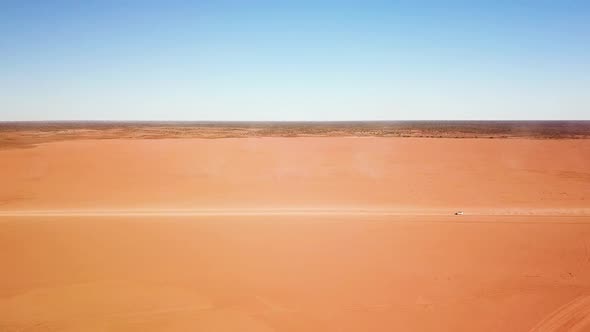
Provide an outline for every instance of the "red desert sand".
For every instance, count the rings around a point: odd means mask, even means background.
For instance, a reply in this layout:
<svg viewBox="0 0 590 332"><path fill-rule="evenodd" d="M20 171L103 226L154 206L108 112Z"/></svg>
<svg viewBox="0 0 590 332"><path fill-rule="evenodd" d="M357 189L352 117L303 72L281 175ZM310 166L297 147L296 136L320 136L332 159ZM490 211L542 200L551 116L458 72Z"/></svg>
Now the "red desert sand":
<svg viewBox="0 0 590 332"><path fill-rule="evenodd" d="M25 148L0 149L0 331L535 331L590 331L590 139L485 139L338 137L274 138L68 140L51 142Z"/></svg>

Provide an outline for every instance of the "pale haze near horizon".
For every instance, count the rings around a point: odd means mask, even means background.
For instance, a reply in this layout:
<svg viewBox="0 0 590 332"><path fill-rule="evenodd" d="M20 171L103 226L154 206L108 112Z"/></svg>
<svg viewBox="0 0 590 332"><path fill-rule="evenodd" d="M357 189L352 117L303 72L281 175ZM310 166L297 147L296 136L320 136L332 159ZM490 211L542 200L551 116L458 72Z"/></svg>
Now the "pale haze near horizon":
<svg viewBox="0 0 590 332"><path fill-rule="evenodd" d="M289 5L277 2L202 1L132 2L104 1L8 1L0 3L0 121L31 120L155 120L261 121L384 120L530 120L590 119L590 3L582 1L458 2L435 1L399 2L293 2Z"/></svg>

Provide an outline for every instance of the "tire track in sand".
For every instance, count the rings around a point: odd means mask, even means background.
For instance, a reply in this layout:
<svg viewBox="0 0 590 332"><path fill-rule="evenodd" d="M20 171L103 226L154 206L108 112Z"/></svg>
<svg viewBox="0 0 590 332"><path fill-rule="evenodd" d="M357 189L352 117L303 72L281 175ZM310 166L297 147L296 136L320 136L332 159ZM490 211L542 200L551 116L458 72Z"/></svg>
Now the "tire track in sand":
<svg viewBox="0 0 590 332"><path fill-rule="evenodd" d="M562 306L547 316L536 325L530 332L590 332L590 295L584 295L578 297Z"/></svg>
<svg viewBox="0 0 590 332"><path fill-rule="evenodd" d="M0 217L89 217L112 216L269 216L276 215L281 216L292 215L315 216L323 215L330 216L352 215L365 216L375 215L380 216L454 216L457 210L450 209L416 209L394 208L309 208L280 207L276 208L208 208L186 209L68 209L36 210L32 209L24 210L0 210ZM520 217L529 217L533 216L540 217L548 216L555 217L590 217L590 209L586 208L578 209L477 209L466 211L463 215L481 217L486 216L505 217L509 216Z"/></svg>

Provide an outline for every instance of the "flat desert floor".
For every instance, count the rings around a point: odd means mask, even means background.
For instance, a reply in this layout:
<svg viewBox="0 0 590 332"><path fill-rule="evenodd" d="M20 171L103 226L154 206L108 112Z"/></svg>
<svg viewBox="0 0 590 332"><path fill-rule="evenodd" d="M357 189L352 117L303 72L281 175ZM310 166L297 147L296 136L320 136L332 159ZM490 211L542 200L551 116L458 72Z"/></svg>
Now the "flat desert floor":
<svg viewBox="0 0 590 332"><path fill-rule="evenodd" d="M590 139L528 139L349 137L262 138L90 139L59 140L27 146L18 144L0 150L0 331L536 331L590 331ZM462 217L452 215L457 209L466 212Z"/></svg>

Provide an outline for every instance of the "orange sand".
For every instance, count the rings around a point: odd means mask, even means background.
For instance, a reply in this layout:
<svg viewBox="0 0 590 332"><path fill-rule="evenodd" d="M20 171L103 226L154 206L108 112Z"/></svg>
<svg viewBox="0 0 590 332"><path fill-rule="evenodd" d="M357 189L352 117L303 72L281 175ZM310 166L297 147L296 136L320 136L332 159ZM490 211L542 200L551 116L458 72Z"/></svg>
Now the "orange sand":
<svg viewBox="0 0 590 332"><path fill-rule="evenodd" d="M590 207L590 140L465 139L387 138L243 138L237 139L210 139L71 141L41 145L32 149L0 150L0 210L57 209L137 209L254 208L377 208L409 210L454 209L477 210L581 209Z"/></svg>
<svg viewBox="0 0 590 332"><path fill-rule="evenodd" d="M113 140L77 140L42 144L34 148L0 150L0 331L479 331L590 331L590 140L362 138L247 138L239 139ZM451 216L455 210L465 210L466 216ZM109 216L92 215L111 211Z"/></svg>

